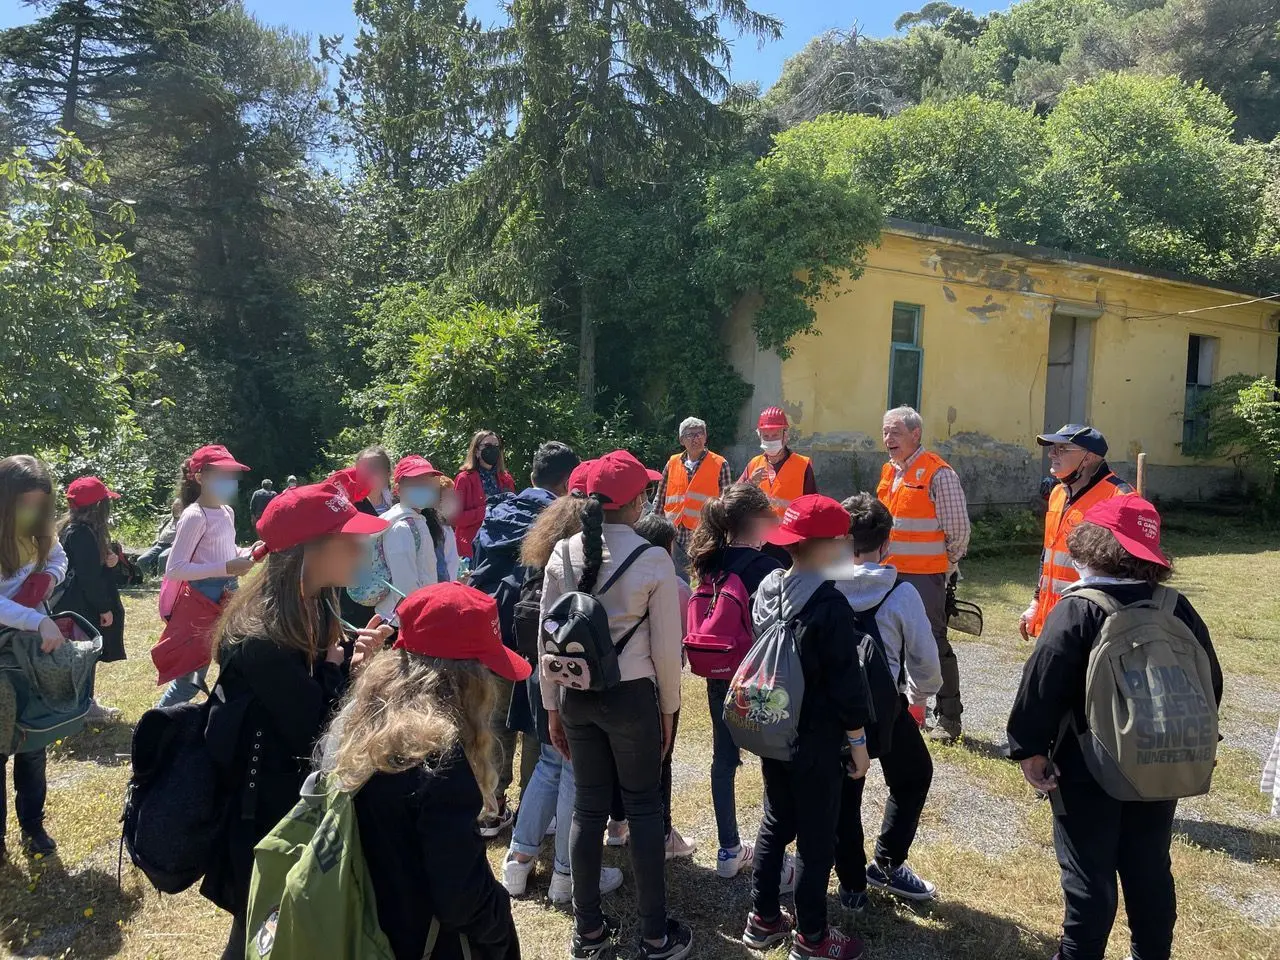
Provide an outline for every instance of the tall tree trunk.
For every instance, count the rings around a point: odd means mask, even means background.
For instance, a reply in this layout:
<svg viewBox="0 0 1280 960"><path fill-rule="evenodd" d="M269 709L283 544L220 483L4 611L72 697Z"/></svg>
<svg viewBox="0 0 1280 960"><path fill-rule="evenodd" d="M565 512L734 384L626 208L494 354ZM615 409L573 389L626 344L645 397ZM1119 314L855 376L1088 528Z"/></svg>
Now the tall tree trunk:
<svg viewBox="0 0 1280 960"><path fill-rule="evenodd" d="M579 387L585 411L589 415L593 414L596 388L596 337L594 305L585 283L581 286L580 309L579 360Z"/></svg>
<svg viewBox="0 0 1280 960"><path fill-rule="evenodd" d="M73 5L73 32L66 88L60 126L64 129L74 134L78 104L84 26L89 14L85 2L81 1Z"/></svg>

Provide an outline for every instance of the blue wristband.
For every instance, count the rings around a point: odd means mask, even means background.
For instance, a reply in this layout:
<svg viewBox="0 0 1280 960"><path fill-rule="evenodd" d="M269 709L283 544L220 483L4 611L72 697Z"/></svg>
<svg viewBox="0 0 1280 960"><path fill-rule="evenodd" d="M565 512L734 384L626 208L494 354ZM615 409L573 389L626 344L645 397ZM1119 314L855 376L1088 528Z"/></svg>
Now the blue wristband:
<svg viewBox="0 0 1280 960"><path fill-rule="evenodd" d="M853 737L848 737L848 742L851 747L861 746L865 746L867 742L866 734L855 738Z"/></svg>

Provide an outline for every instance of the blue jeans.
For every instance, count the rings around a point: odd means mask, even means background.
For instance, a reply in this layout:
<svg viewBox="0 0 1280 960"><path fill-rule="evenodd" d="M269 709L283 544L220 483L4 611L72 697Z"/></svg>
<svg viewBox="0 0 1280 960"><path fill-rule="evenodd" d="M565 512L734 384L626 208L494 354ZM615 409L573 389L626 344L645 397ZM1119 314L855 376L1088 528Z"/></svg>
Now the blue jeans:
<svg viewBox="0 0 1280 960"><path fill-rule="evenodd" d="M575 783L572 765L554 747L544 744L541 748L540 757L528 784L521 795L518 814L512 835L511 852L536 858L552 817L558 822L555 838L555 872L568 875L570 871L570 846L572 815L575 795Z"/></svg>
<svg viewBox="0 0 1280 960"><path fill-rule="evenodd" d="M737 848L741 842L736 811L735 782L737 769L741 764L741 755L723 719L723 705L728 692L729 684L728 680L707 680L707 689L713 736L713 752L710 777L713 808L717 824L719 844L721 848L731 850Z"/></svg>
<svg viewBox="0 0 1280 960"><path fill-rule="evenodd" d="M204 683L208 670L207 665L192 673L175 679L169 684L157 705L161 708L188 702L194 697ZM214 577L190 582L190 586L215 603L220 603L225 592L236 590L237 579L233 577Z"/></svg>

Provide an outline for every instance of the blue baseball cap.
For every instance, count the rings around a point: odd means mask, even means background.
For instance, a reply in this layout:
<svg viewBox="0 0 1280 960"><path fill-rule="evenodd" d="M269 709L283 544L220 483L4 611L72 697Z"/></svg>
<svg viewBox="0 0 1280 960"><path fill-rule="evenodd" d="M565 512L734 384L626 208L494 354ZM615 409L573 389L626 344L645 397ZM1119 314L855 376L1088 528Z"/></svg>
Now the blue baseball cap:
<svg viewBox="0 0 1280 960"><path fill-rule="evenodd" d="M1073 444L1099 456L1106 456L1109 446L1104 436L1097 430L1089 426L1080 424L1066 424L1054 433L1037 436L1037 443L1042 446L1050 446L1054 444Z"/></svg>

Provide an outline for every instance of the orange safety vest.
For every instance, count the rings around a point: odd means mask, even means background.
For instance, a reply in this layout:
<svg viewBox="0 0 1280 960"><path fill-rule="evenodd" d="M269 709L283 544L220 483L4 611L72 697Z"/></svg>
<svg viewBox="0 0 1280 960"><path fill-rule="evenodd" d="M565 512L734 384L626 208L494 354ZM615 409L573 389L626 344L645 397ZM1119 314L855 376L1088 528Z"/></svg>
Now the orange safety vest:
<svg viewBox="0 0 1280 960"><path fill-rule="evenodd" d="M703 506L711 499L720 496L720 476L726 462L724 458L707 450L691 480L684 464L682 454L673 455L668 462L664 510L667 517L675 526L692 530L697 526Z"/></svg>
<svg viewBox="0 0 1280 960"><path fill-rule="evenodd" d="M891 554L885 562L896 567L899 572L909 574L946 574L949 564L944 533L930 494L931 483L938 470L950 467L941 457L923 450L905 472L897 488L893 486L895 473L892 462L885 463L877 490L877 497L890 511L894 520L891 536Z"/></svg>
<svg viewBox="0 0 1280 960"><path fill-rule="evenodd" d="M780 469L775 471L765 454L756 455L748 465L746 472L748 478L758 469L763 468L767 473L757 486L768 496L771 505L778 518L782 518L791 502L803 495L805 478L810 465L811 459L791 451Z"/></svg>
<svg viewBox="0 0 1280 960"><path fill-rule="evenodd" d="M1134 494L1133 488L1113 473L1108 473L1076 501L1069 503L1066 485L1058 484L1051 493L1045 524L1044 547L1035 614L1028 628L1030 635L1038 637L1050 612L1060 599L1065 589L1079 580L1079 574L1072 561L1067 546L1068 535L1083 519L1086 513L1095 505L1113 497Z"/></svg>

